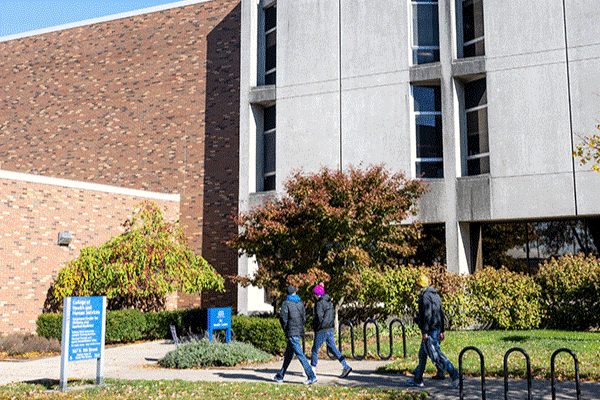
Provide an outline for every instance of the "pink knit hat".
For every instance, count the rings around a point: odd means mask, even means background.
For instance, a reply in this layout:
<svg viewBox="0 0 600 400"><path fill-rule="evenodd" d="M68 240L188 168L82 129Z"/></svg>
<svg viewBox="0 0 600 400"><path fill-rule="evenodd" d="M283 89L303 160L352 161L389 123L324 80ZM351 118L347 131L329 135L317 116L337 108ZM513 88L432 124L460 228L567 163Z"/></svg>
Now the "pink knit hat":
<svg viewBox="0 0 600 400"><path fill-rule="evenodd" d="M322 296L324 293L324 287L320 285L316 285L314 289L314 293L319 296Z"/></svg>

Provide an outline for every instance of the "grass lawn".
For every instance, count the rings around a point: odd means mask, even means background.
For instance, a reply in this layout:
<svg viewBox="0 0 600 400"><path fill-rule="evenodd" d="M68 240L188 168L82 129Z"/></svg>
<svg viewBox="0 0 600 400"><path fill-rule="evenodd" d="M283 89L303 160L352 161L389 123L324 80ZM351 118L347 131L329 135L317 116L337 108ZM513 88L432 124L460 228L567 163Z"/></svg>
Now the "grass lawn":
<svg viewBox="0 0 600 400"><path fill-rule="evenodd" d="M579 362L580 380L600 381L600 333L541 330L523 331L451 331L446 333L446 340L442 342L441 349L458 370L458 357L461 350L468 346L475 346L484 354L486 377L504 377L504 356L508 350L514 347L522 348L529 354L533 379L551 379L551 356L556 349L567 348L574 352ZM407 339L407 360L401 358L401 342L394 350L396 359L378 372L397 373L408 373L414 369L418 363L417 357L420 336L412 336ZM567 353L562 352L555 358L556 379L575 379L574 359ZM526 358L519 352L512 352L508 359L508 367L509 377L519 377L526 378ZM468 376L480 376L480 363L478 353L468 350L463 357L463 373ZM435 368L429 360L425 374L435 374ZM382 346L382 354L387 354L387 347ZM344 348L349 353L349 345L345 344Z"/></svg>
<svg viewBox="0 0 600 400"><path fill-rule="evenodd" d="M58 389L58 382L47 384L13 384L0 387L0 399L20 399L24 398L39 399L132 399L146 400L159 399L193 399L212 400L235 399L260 400L281 399L346 399L369 400L422 400L428 397L427 392L420 393L397 390L385 390L328 386L281 385L265 383L249 383L245 382L235 383L204 382L168 381L131 381L106 379L105 385L76 390L71 390L79 384L89 385L93 381L81 382L69 382L69 391L62 393L49 391Z"/></svg>

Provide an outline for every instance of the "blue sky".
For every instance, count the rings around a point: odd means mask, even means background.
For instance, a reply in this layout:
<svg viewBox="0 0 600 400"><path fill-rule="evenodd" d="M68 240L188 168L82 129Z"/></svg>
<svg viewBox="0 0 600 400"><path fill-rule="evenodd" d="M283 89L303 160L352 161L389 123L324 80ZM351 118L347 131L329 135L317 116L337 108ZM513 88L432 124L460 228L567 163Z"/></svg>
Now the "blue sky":
<svg viewBox="0 0 600 400"><path fill-rule="evenodd" d="M178 2L180 0L0 0L0 37L81 21L165 4Z"/></svg>

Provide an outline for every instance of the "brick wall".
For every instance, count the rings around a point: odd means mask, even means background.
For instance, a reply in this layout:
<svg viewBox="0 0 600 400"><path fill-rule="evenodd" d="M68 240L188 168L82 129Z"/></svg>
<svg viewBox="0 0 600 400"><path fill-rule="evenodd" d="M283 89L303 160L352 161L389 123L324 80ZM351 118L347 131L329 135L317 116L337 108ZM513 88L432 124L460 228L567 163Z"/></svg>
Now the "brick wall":
<svg viewBox="0 0 600 400"><path fill-rule="evenodd" d="M240 10L239 0L216 0L4 42L0 46L0 169L166 193L181 193L181 220L193 249L224 275L237 274L237 256L223 242L236 231L231 217L237 213L238 172ZM237 307L237 288L228 283L226 294L203 296L204 305ZM178 296L179 307L199 304L198 297Z"/></svg>
<svg viewBox="0 0 600 400"><path fill-rule="evenodd" d="M145 199L136 195L110 193L103 191L66 187L54 184L36 183L0 177L0 293L0 334L16 331L36 331L35 321L42 311L48 289L65 263L76 258L83 247L100 245L112 237L124 232L123 222L131 217L134 206ZM151 199L163 210L168 221L176 221L179 216L179 201ZM57 241L59 231L69 231L73 237L70 246L58 246Z"/></svg>

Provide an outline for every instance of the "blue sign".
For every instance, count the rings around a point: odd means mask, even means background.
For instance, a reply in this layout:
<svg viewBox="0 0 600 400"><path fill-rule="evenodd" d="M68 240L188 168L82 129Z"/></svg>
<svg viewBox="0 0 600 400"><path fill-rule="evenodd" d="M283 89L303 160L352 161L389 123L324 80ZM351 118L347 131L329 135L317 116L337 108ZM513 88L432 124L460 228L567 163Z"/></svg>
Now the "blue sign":
<svg viewBox="0 0 600 400"><path fill-rule="evenodd" d="M229 342L231 338L231 308L209 308L207 311L207 329L209 340L213 341L212 340L213 332L215 330L226 330L226 342Z"/></svg>
<svg viewBox="0 0 600 400"><path fill-rule="evenodd" d="M70 323L69 340L68 361L76 361L100 358L103 341L103 297L73 297L70 306Z"/></svg>
<svg viewBox="0 0 600 400"><path fill-rule="evenodd" d="M102 384L104 373L104 353L107 298L95 296L93 297L65 297L63 304L63 314L61 356L60 387L61 392L67 389L68 374L68 362L93 359L97 360L96 384Z"/></svg>

